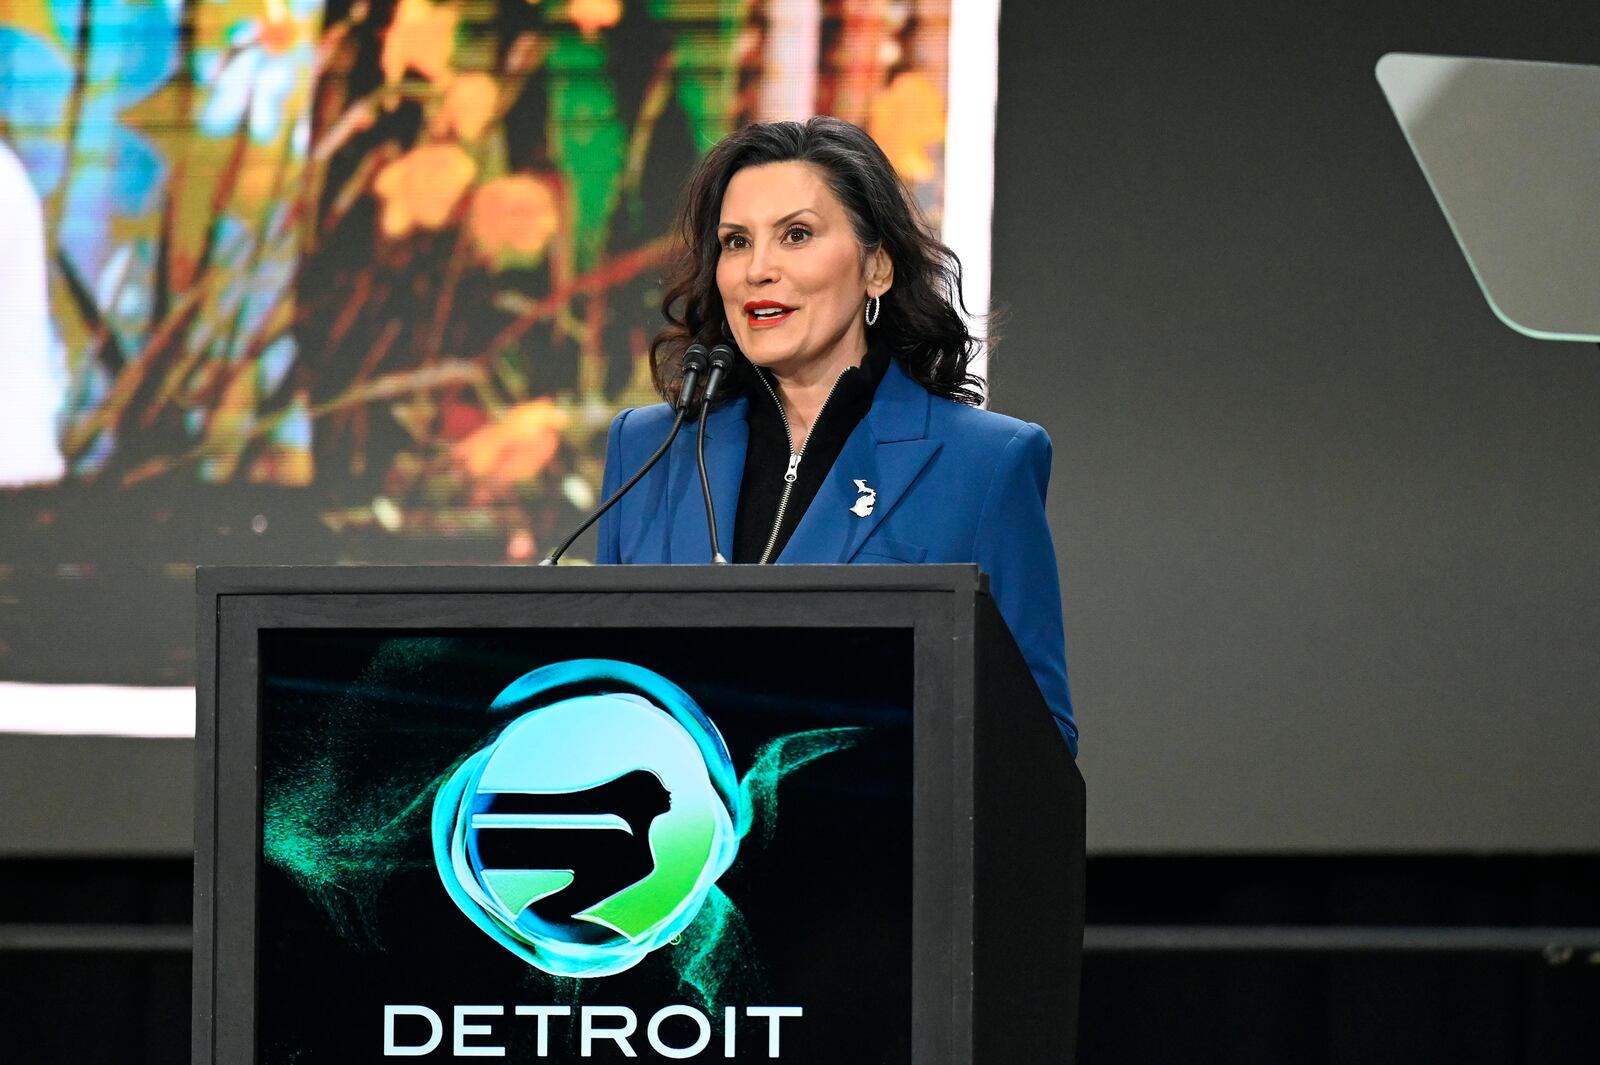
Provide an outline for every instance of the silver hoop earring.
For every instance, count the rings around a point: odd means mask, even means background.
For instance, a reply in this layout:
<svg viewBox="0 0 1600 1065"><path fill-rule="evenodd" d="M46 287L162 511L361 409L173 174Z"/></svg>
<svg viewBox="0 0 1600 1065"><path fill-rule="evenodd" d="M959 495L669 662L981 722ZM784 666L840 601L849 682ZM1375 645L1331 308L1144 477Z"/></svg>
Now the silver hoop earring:
<svg viewBox="0 0 1600 1065"><path fill-rule="evenodd" d="M865 318L865 325L870 326L875 325L879 317L881 310L881 301L880 297L874 296L869 296L866 301Z"/></svg>

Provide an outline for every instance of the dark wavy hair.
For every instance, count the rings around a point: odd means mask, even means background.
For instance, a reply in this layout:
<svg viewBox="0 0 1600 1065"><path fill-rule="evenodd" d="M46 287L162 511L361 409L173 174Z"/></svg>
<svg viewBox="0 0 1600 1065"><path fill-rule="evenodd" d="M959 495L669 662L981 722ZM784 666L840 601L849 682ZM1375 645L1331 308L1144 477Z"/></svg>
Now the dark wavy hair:
<svg viewBox="0 0 1600 1065"><path fill-rule="evenodd" d="M804 123L788 121L751 124L724 138L704 156L686 186L675 229L682 249L670 273L661 311L669 324L654 337L649 354L655 389L668 400L678 393L682 354L691 342L713 343L732 339L715 277L721 248L717 233L723 196L733 174L747 167L794 160L816 166L845 210L864 255L883 247L894 267L892 288L883 296L878 321L868 330L871 344L886 344L908 374L933 394L969 404L981 403L984 381L970 372L970 361L983 340L971 332L962 316L961 267L956 254L933 235L886 155L863 129L835 117L817 116ZM740 359L741 374L749 374L748 363Z"/></svg>

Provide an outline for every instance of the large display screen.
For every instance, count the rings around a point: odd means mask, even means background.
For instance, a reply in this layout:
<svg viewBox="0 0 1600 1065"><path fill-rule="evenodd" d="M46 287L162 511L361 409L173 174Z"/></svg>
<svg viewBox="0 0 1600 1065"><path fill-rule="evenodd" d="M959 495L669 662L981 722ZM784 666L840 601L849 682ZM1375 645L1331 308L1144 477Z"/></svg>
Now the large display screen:
<svg viewBox="0 0 1600 1065"><path fill-rule="evenodd" d="M653 402L645 352L658 327L674 204L697 156L746 122L829 113L860 123L880 142L934 225L962 245L971 308L986 301L995 4L968 4L964 61L951 54L954 0L750 5L739 0L374 0L5 0L0 3L0 514L0 682L13 709L24 705L19 683L185 686L193 683L192 573L196 564L535 561L597 501L606 427L620 408ZM962 159L962 194L946 212L946 153ZM978 73L979 90L955 91L962 70Z"/></svg>
<svg viewBox="0 0 1600 1065"><path fill-rule="evenodd" d="M416 632L266 630L260 637L261 841L259 876L257 1060L266 1065L497 1055L520 1061L781 1059L854 1065L910 1062L911 970L912 637L909 630L752 629Z"/></svg>

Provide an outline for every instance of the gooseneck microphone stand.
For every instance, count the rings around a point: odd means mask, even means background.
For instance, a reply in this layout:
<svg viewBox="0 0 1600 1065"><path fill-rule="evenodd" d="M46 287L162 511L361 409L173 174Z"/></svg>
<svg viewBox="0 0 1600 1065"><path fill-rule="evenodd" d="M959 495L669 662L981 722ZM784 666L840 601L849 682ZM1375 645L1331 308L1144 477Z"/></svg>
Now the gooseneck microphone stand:
<svg viewBox="0 0 1600 1065"><path fill-rule="evenodd" d="M708 352L702 344L692 344L684 353L681 364L683 369L675 419L666 438L640 469L636 472L570 533L550 555L540 562L541 566L556 565L561 557L577 539L639 482L667 452L693 405L696 387L708 364ZM704 476L702 461L702 481Z"/></svg>
<svg viewBox="0 0 1600 1065"><path fill-rule="evenodd" d="M702 414L696 436L696 455L698 471L706 510L712 559L713 564L727 564L728 560L721 554L714 507L704 456L704 446L707 417L716 394L726 376L732 372L735 362L734 351L727 344L717 344L710 350L709 359L710 370L701 404Z"/></svg>

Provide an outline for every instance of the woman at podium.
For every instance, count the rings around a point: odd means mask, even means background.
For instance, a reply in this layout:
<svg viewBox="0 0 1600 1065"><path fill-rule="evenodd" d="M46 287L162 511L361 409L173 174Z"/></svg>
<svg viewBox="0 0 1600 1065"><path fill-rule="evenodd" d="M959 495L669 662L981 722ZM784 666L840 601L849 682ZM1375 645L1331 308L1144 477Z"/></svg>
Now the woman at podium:
<svg viewBox="0 0 1600 1065"><path fill-rule="evenodd" d="M929 232L886 156L864 130L836 118L818 117L805 122L755 123L728 136L703 158L689 181L677 225L683 247L662 305L667 324L651 345L654 384L664 397L679 396L684 354L694 342L737 349L731 382L704 416L705 460L719 537L735 563L975 563L989 576L990 590L1070 748L1078 742L1067 686L1061 604L1054 551L1044 508L1052 446L1042 427L978 408L983 382L968 370L977 342L958 311L961 269L955 255ZM597 560L603 563L706 563L713 558L692 433L685 433L651 471L601 519ZM607 497L662 444L677 412L666 403L619 413L609 431L604 491Z"/></svg>

